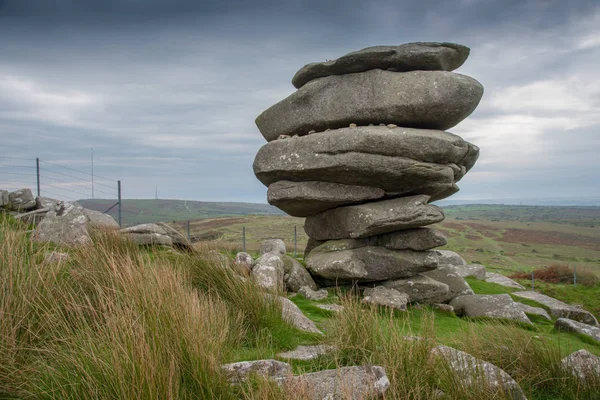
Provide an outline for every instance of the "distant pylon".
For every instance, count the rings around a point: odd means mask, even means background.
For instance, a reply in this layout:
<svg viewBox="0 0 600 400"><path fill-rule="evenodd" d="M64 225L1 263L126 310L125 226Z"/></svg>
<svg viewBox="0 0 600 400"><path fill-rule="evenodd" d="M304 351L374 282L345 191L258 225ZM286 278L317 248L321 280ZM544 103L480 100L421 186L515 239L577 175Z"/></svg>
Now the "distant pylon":
<svg viewBox="0 0 600 400"><path fill-rule="evenodd" d="M158 188L156 185L155 195L155 199L158 200Z"/></svg>

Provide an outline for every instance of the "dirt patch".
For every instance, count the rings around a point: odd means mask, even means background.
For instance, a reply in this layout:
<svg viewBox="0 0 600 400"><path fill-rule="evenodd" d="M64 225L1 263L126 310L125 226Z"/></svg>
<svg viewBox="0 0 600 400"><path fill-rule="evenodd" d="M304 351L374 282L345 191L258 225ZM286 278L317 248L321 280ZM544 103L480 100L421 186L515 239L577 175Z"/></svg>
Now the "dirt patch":
<svg viewBox="0 0 600 400"><path fill-rule="evenodd" d="M587 249L600 251L600 241L596 237L558 232L543 231L519 229L507 229L500 239L498 238L499 241L510 243L525 243L540 244L559 245L585 248Z"/></svg>
<svg viewBox="0 0 600 400"><path fill-rule="evenodd" d="M465 234L465 238L471 240L478 241L476 240L481 240L483 239L479 236L467 234L466 236Z"/></svg>
<svg viewBox="0 0 600 400"><path fill-rule="evenodd" d="M497 228L493 226L486 225L478 223L470 223L466 222L463 224L473 229L481 232L482 231L497 231Z"/></svg>
<svg viewBox="0 0 600 400"><path fill-rule="evenodd" d="M480 231L479 233L484 236L488 238L497 239L500 234L500 232L484 231Z"/></svg>

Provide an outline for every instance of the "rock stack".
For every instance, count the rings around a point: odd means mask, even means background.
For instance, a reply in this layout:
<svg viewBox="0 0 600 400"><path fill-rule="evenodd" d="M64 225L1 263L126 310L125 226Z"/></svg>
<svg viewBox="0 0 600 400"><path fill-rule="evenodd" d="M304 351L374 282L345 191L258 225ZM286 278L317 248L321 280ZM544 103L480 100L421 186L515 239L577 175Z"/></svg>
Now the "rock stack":
<svg viewBox="0 0 600 400"><path fill-rule="evenodd" d="M398 46L377 46L350 53L336 60L306 65L297 72L292 81L297 91L259 115L255 122L267 142L257 153L253 166L256 177L268 187L268 202L293 216L306 217L305 230L310 239L305 255L307 269L321 286L351 283L360 283L398 288L409 278L421 285L421 293L429 290L431 300L447 301L448 286L422 274L434 270L442 263L442 254L432 249L446 244L446 238L439 232L427 226L444 220L444 211L428 202L445 198L458 191L457 183L475 164L479 151L476 146L445 130L453 127L474 111L483 94L483 86L471 77L451 72L463 64L470 52L467 47L451 43L411 43Z"/></svg>

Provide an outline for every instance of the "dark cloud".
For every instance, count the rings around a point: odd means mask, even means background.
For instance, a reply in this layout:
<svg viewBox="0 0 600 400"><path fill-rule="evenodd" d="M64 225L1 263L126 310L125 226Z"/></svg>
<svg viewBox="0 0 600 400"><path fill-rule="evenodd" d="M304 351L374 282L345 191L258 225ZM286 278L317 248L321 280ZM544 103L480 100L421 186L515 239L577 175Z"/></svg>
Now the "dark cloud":
<svg viewBox="0 0 600 400"><path fill-rule="evenodd" d="M222 1L66 1L0 0L0 129L3 135L0 154L44 158L79 168L89 168L89 148L94 147L98 173L123 180L127 197L153 197L156 185L163 197L215 200L265 201L265 188L253 177L251 165L255 152L264 142L253 120L263 110L293 92L291 77L304 63L334 58L347 52L373 45L420 41L457 41L473 48L470 57L460 71L481 80L487 91L477 112L453 130L482 147L482 157L474 170L461 181L462 191L455 197L486 198L511 193L517 196L555 196L557 181L573 195L600 195L600 188L589 185L600 166L596 156L600 146L594 135L600 125L600 93L596 70L600 60L600 10L595 1L490 1L486 0L440 1Z"/></svg>

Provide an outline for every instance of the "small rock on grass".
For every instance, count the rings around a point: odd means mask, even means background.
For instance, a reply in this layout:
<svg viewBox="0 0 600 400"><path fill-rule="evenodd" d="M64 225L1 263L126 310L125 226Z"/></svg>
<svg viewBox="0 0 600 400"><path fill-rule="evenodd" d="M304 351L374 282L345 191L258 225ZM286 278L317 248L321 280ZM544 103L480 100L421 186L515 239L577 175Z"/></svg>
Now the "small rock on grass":
<svg viewBox="0 0 600 400"><path fill-rule="evenodd" d="M310 345L304 346L302 345L291 351L284 352L277 354L277 357L285 359L306 360L310 360L315 359L334 350L336 347L329 345Z"/></svg>
<svg viewBox="0 0 600 400"><path fill-rule="evenodd" d="M275 360L269 359L265 360L244 361L226 364L221 367L226 375L230 384L239 384L248 380L253 375L257 375L281 383L292 375L292 369L290 365L286 363Z"/></svg>
<svg viewBox="0 0 600 400"><path fill-rule="evenodd" d="M344 310L344 307L340 305L336 304L317 304L316 306L321 309L333 312L340 312Z"/></svg>
<svg viewBox="0 0 600 400"><path fill-rule="evenodd" d="M304 297L309 300L317 301L325 299L328 297L328 293L326 289L314 290L312 289L308 286L303 286L298 290L298 294L302 295Z"/></svg>
<svg viewBox="0 0 600 400"><path fill-rule="evenodd" d="M375 286L377 287L365 289L362 302L391 308L404 311L406 310L409 297L406 293L402 293L394 289L387 288L382 286Z"/></svg>
<svg viewBox="0 0 600 400"><path fill-rule="evenodd" d="M600 357L599 357L584 349L581 349L562 359L561 362L563 368L569 371L576 377L583 381L590 379L600 380Z"/></svg>

